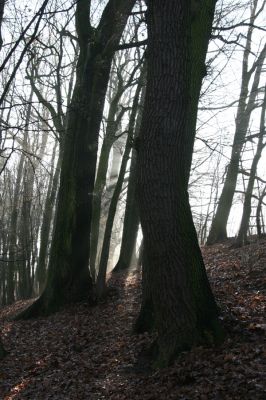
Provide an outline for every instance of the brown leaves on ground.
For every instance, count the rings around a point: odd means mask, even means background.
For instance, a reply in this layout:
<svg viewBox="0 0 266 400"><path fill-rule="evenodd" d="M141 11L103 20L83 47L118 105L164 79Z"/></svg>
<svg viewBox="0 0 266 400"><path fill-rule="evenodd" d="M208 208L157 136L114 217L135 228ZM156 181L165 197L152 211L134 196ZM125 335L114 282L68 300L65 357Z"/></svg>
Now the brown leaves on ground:
<svg viewBox="0 0 266 400"><path fill-rule="evenodd" d="M203 252L210 279L218 302L221 308L223 322L228 334L227 339L221 347L213 349L200 347L181 355L171 367L156 372L149 369L143 356L143 366L139 354L150 345L152 338L147 335L134 336L131 332L132 325L138 311L140 298L140 275L131 271L127 277L124 272L111 278L111 285L116 287L119 291L111 291L107 302L90 309L86 304L77 305L49 317L26 321L12 322L9 318L29 302L19 302L14 305L1 309L1 329L3 341L9 354L0 364L0 398L6 400L17 399L44 400L98 400L102 399L115 400L159 400L178 399L183 400L266 399L265 336L266 330L265 317L265 282L266 240L261 240L239 249L230 248L230 243L203 248Z"/></svg>

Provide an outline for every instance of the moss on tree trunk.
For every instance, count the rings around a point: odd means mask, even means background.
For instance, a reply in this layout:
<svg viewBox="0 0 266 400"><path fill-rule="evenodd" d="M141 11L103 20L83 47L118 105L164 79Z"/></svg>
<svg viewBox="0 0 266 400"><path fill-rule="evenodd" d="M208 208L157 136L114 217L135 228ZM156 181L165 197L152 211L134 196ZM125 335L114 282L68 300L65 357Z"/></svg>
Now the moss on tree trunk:
<svg viewBox="0 0 266 400"><path fill-rule="evenodd" d="M93 286L88 267L90 254L90 240L93 190L94 186L98 144L98 137L113 55L119 42L130 11L134 4L134 0L109 0L96 30L90 24L90 2L86 0L81 0L77 2L76 15L76 25L80 51L77 64L76 81L67 117L67 126L63 146L63 152L57 205L48 271L47 283L43 293L36 302L20 315L21 318L28 318L42 314L46 315L57 310L60 306L85 299L93 301Z"/></svg>

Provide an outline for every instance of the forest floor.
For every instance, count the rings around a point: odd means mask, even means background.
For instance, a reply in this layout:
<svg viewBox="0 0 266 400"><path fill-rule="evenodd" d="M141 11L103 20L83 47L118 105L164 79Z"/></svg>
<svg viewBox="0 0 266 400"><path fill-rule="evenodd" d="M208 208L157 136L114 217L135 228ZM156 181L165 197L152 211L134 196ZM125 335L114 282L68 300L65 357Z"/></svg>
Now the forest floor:
<svg viewBox="0 0 266 400"><path fill-rule="evenodd" d="M139 400L166 400L170 399L181 400L222 400L226 399L257 400L266 400L266 349L265 342L266 324L265 319L266 289L265 280L266 252L266 238L239 249L230 248L230 242L203 248L204 257L211 283L218 303L222 311L221 318L227 333L227 338L219 348L198 347L189 352L183 352L171 367L157 371L150 369L143 357L143 365L139 356L148 347L153 339L148 335L132 335L132 326L139 309L140 297L140 274L136 271L117 274L111 278L111 285L119 289L112 292L106 302L90 309L86 303L73 306L49 317L25 321L12 321L11 317L30 302L20 302L0 310L0 327L4 344L8 352L6 358L0 362L0 400L20 399L43 400L49 399L60 400Z"/></svg>

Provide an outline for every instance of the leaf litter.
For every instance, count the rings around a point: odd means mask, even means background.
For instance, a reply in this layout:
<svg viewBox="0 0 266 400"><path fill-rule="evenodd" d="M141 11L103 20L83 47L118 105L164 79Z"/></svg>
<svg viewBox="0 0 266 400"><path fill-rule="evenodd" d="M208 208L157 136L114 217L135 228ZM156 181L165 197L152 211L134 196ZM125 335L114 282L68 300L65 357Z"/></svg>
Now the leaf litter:
<svg viewBox="0 0 266 400"><path fill-rule="evenodd" d="M197 347L188 352L182 353L171 367L160 370L152 370L147 363L145 357L141 357L152 343L153 337L147 333L140 335L132 335L132 327L139 310L141 297L141 275L136 269L112 275L109 282L112 288L106 301L92 308L85 303L74 305L46 318L41 318L25 321L12 321L12 317L32 301L21 301L0 310L0 327L3 341L8 354L0 363L0 399L7 400L103 400L169 400L266 400L266 349L265 342L266 324L265 320L266 288L265 268L266 262L266 239L253 241L243 248L235 249L230 241L220 244L202 248L206 266L213 290L221 311L221 319L227 333L224 343L216 348Z"/></svg>

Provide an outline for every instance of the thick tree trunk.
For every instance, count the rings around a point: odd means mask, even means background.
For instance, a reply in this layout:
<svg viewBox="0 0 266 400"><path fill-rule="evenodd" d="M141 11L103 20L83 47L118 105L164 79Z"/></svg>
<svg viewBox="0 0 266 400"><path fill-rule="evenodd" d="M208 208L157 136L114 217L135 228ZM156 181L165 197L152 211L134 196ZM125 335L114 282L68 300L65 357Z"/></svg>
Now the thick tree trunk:
<svg viewBox="0 0 266 400"><path fill-rule="evenodd" d="M57 208L48 271L46 288L40 298L19 317L25 318L56 311L61 305L86 299L92 300L92 282L88 268L90 252L90 231L92 212L92 203L98 147L98 137L111 65L115 49L119 42L130 11L134 4L134 0L109 0L104 10L98 26L96 30L90 26L90 2L86 0L81 0L77 2L76 21L80 51L77 67L76 82L68 114L68 120L64 143Z"/></svg>
<svg viewBox="0 0 266 400"><path fill-rule="evenodd" d="M191 100L189 105L190 109L189 113L190 117L187 126L188 134L186 139L186 143L188 148L187 157L184 161L185 174L184 179L184 187L187 188L189 179L196 128L198 105L202 81L202 80L206 73L205 61L209 40L211 34L212 24L215 8L216 0L205 0L203 4L201 4L196 1L192 1L191 32L191 43L190 47L191 53L191 63L190 96ZM150 305L151 301L148 293L143 293L141 311L137 319L135 329L136 331L141 332L141 327L154 326L153 323L144 324L138 322L145 320L145 316L141 315L143 311L146 315L150 312L145 313L145 310L150 310ZM142 246L142 251L141 258L144 253L144 243ZM195 268L204 269L204 266L199 265ZM147 289L147 284L143 282L143 288ZM147 274L148 273L143 273L143 280ZM143 268L147 265L147 261L143 264ZM205 274L203 270L201 274Z"/></svg>
<svg viewBox="0 0 266 400"><path fill-rule="evenodd" d="M198 343L217 340L220 332L217 316L217 307L210 288L197 239L191 213L187 191L188 170L190 163L194 131L191 132L189 123L190 111L191 70L189 62L191 29L190 4L184 0L163 2L159 0L149 1L148 14L148 66L147 89L139 147L137 190L139 202L140 217L144 238L144 254L145 264L154 315L154 322L158 335L157 345L158 349L156 364L160 366L167 365L177 353Z"/></svg>
<svg viewBox="0 0 266 400"><path fill-rule="evenodd" d="M257 59L249 69L248 62L249 56L251 52L251 45L253 26L256 16L257 1L255 1L252 8L250 20L251 25L248 30L242 65L242 77L241 88L235 125L235 132L230 161L228 165L225 181L214 218L212 223L207 241L208 245L227 239L227 224L232 204L236 186L239 169L240 158L249 124L251 114L254 108L260 79L260 76L266 54L266 44L263 48ZM252 71L255 71L252 86L249 91L249 86L251 81Z"/></svg>
<svg viewBox="0 0 266 400"><path fill-rule="evenodd" d="M250 171L249 179L248 184L245 195L244 202L242 217L238 234L236 242L236 246L241 246L247 244L247 234L249 226L249 222L251 213L251 203L254 184L256 177L256 173L258 164L262 154L263 149L265 145L263 141L265 134L265 126L264 128L265 120L266 98L266 89L265 87L264 101L261 112L260 127L259 137L257 147L256 153L253 159Z"/></svg>

